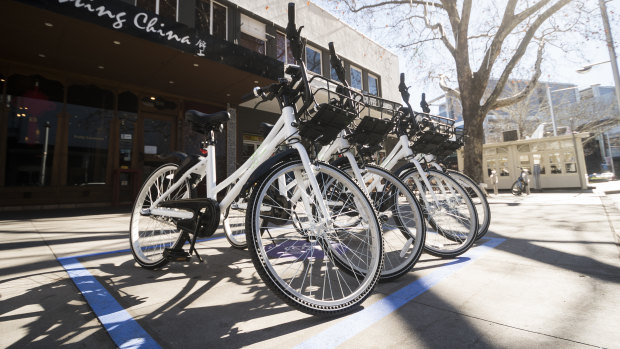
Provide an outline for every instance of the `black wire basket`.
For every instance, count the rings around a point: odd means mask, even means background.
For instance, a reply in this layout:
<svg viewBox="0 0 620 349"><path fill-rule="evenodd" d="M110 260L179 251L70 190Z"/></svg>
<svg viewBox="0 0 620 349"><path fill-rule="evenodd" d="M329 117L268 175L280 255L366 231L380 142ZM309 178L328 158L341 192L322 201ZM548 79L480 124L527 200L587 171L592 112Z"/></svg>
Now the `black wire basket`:
<svg viewBox="0 0 620 349"><path fill-rule="evenodd" d="M345 86L333 80L328 79L319 75L313 75L309 80L315 104L314 107L299 111L298 115L300 136L309 142L322 145L326 145L334 141L340 132L346 128L364 109L363 96L360 92Z"/></svg>
<svg viewBox="0 0 620 349"><path fill-rule="evenodd" d="M410 138L412 150L417 153L430 154L438 155L438 151L442 148L447 148L449 143L453 147L453 142L456 138L454 124L455 120L450 118L424 113L414 113L413 116L415 123L410 119L411 124L407 131Z"/></svg>
<svg viewBox="0 0 620 349"><path fill-rule="evenodd" d="M363 100L366 107L363 113L363 117L354 120L350 128L350 132L347 137L350 143L357 146L359 152L373 153L377 151L382 147L382 143L393 129L395 122L395 118L402 106L398 103L370 95L365 95Z"/></svg>

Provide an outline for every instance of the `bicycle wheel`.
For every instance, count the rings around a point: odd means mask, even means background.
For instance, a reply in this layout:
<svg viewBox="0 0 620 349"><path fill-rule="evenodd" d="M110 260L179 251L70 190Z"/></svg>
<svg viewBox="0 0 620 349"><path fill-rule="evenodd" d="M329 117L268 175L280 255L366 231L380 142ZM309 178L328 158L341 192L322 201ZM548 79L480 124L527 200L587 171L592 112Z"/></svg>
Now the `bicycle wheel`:
<svg viewBox="0 0 620 349"><path fill-rule="evenodd" d="M340 314L351 310L362 302L376 286L383 263L383 247L380 227L370 200L359 187L343 172L327 164L313 164L313 177L317 180L319 187L327 193L325 197L315 192L309 182L309 177L301 161L290 161L282 164L271 171L253 192L250 200L249 213L246 217L246 238L251 257L258 273L267 286L286 303L306 313L317 315ZM321 206L327 208L327 215L322 211ZM343 263L348 270L342 270Z"/></svg>
<svg viewBox="0 0 620 349"><path fill-rule="evenodd" d="M245 249L247 246L245 228L245 218L247 210L248 202L247 198L239 197L231 204L229 208L223 223L226 238L231 246L240 249Z"/></svg>
<svg viewBox="0 0 620 349"><path fill-rule="evenodd" d="M381 273L381 281L393 280L406 273L415 265L423 251L426 230L420 204L402 181L391 173L379 167L372 165L366 165L363 174L364 184L373 203L383 230L384 260L384 267ZM349 174L353 175L350 167L344 170Z"/></svg>
<svg viewBox="0 0 620 349"><path fill-rule="evenodd" d="M518 196L522 195L523 190L521 182L518 180L514 182L511 188L511 191L513 195Z"/></svg>
<svg viewBox="0 0 620 349"><path fill-rule="evenodd" d="M429 170L425 173L431 188L426 185L419 173L414 169L404 173L401 178L413 193L417 196L427 222L425 244L424 249L430 254L444 258L453 258L465 252L471 247L475 240L478 228L477 215L474 205L464 189L453 179L447 175L435 170Z"/></svg>
<svg viewBox="0 0 620 349"><path fill-rule="evenodd" d="M136 262L143 267L151 269L162 267L169 261L163 255L165 248L176 248L182 246L185 242L185 235L177 228L176 219L168 217L152 215L142 215L141 210L150 207L153 202L160 198L162 194L172 186L174 174L178 167L174 164L166 164L155 170L144 183L134 203L130 223L130 245L132 253ZM186 198L191 197L191 187L187 181L162 201Z"/></svg>
<svg viewBox="0 0 620 349"><path fill-rule="evenodd" d="M478 217L478 229L476 239L477 240L484 236L488 231L491 220L491 213L489 204L485 194L482 190L471 178L464 174L453 170L448 170L447 173L450 177L454 178L463 187L474 204Z"/></svg>

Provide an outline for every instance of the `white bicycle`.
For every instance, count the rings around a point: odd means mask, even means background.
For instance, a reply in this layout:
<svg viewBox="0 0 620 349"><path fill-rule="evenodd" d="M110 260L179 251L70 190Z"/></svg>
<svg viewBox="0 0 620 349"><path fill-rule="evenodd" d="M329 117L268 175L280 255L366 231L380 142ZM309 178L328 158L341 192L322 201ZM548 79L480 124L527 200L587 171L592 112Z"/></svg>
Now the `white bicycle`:
<svg viewBox="0 0 620 349"><path fill-rule="evenodd" d="M467 251L475 241L478 228L478 220L476 210L471 199L459 183L449 176L440 171L432 169L424 169L421 165L411 147L410 140L412 130L420 130L425 126L415 120L409 101L409 94L404 82L404 74L401 74L399 89L408 108L402 108L402 112L395 116L396 127L395 131L398 141L396 145L379 166L391 171L402 179L416 195L422 207L427 223L425 246L425 250L432 255L447 258L455 257ZM403 167L395 168L401 160L408 162Z"/></svg>
<svg viewBox="0 0 620 349"><path fill-rule="evenodd" d="M283 113L257 151L231 176L217 184L215 169L215 132L221 131L229 116L226 111L208 115L193 110L186 114L187 121L206 135L203 147L207 155L189 157L181 167L173 164L164 165L153 172L144 183L133 206L130 228L130 245L135 261L144 268L158 268L170 261L187 261L193 253L200 259L195 246L197 237L213 235L231 204L239 197L249 193L245 223L246 240L253 263L259 275L269 288L288 304L304 312L321 315L346 312L360 304L373 290L379 278L383 263L382 231L372 204L363 190L342 171L330 165L310 160L307 151L299 140L304 128L297 116L307 112L314 118L326 117L320 111L333 111L331 104L322 104L316 108L304 65L300 58L303 51L299 30L295 27L294 4L290 3L287 33L297 64L288 66L286 72L292 77L264 88L254 88L255 95L265 100L278 99ZM195 198L194 189L201 180L206 180L206 198ZM217 201L218 193L225 193L223 200ZM337 117L347 110L333 112ZM188 241L190 249L184 250ZM277 152L280 147L287 150Z"/></svg>

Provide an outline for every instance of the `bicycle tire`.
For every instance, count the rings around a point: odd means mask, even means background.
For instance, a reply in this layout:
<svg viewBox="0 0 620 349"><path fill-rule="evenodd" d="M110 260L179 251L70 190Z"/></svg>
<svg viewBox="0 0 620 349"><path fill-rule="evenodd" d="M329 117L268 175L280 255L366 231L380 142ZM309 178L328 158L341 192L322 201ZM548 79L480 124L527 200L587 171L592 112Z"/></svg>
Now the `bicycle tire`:
<svg viewBox="0 0 620 349"><path fill-rule="evenodd" d="M382 224L384 252L384 265L380 278L380 282L393 280L410 271L418 261L424 249L424 244L426 228L421 207L416 198L402 180L383 168L373 165L365 165L363 172L364 185L368 188L372 186L373 190L368 192L378 216L379 220ZM341 168L352 177L352 169L348 163ZM372 185L377 179L380 184L376 186Z"/></svg>
<svg viewBox="0 0 620 349"><path fill-rule="evenodd" d="M141 209L150 207L151 203L158 199L172 185L174 175L179 165L174 164L165 164L154 171L144 182L134 203L130 223L130 248L135 261L141 266L148 269L154 269L162 267L168 262L163 253L166 248L176 249L183 245L187 239L181 230L177 228L176 219L168 217L156 216L146 216L141 214ZM163 201L192 197L192 192L190 184L186 182Z"/></svg>
<svg viewBox="0 0 620 349"><path fill-rule="evenodd" d="M473 203L463 188L453 179L444 173L431 169L426 172L431 188L427 187L415 168L404 173L401 178L418 198L419 202L422 206L427 223L425 245L424 250L431 255L443 258L454 258L466 252L475 242L478 229L477 214Z"/></svg>
<svg viewBox="0 0 620 349"><path fill-rule="evenodd" d="M223 223L224 230L226 239L231 246L238 249L246 249L247 245L245 229L245 218L247 211L248 200L243 198L238 198L229 208Z"/></svg>
<svg viewBox="0 0 620 349"><path fill-rule="evenodd" d="M253 192L250 200L249 213L246 217L246 238L252 261L260 277L271 290L287 304L303 312L315 315L336 315L352 311L368 297L377 284L383 263L383 250L381 230L371 203L360 187L341 170L326 164L312 164L314 176L320 184L331 180L331 185L340 187L339 197L322 198L324 204L330 212L330 222L320 216L320 210L312 208L319 205L301 161L293 160L281 164L272 170ZM352 270L366 270L363 275L343 272L337 264L346 261ZM357 211L333 211L334 206L342 209L348 206L337 200L348 199ZM277 182L280 177L290 185L284 190ZM337 254L339 261L333 259ZM336 229L342 226L348 229Z"/></svg>
<svg viewBox="0 0 620 349"><path fill-rule="evenodd" d="M491 220L491 210L486 196L482 189L468 176L460 172L452 170L447 170L447 174L456 180L466 191L474 203L478 217L478 231L476 236L476 240L482 238L488 231Z"/></svg>
<svg viewBox="0 0 620 349"><path fill-rule="evenodd" d="M511 188L511 191L513 195L518 196L522 195L523 190L522 187L522 186L519 180L518 180L514 182Z"/></svg>

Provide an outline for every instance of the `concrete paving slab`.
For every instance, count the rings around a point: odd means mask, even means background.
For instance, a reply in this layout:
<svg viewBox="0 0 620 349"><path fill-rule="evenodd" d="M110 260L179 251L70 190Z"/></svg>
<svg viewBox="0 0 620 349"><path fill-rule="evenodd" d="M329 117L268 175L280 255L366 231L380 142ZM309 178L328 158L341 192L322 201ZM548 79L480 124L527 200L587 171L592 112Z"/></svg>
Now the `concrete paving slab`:
<svg viewBox="0 0 620 349"><path fill-rule="evenodd" d="M107 319L97 318L59 262L71 256L94 254L78 258L81 268L102 286L97 293L112 298L161 347L236 347L285 348L320 343L323 349L334 346L368 348L404 346L409 347L508 347L512 348L555 347L559 348L620 347L620 317L620 259L614 237L614 227L620 227L620 211L602 190L582 193L537 193L521 197L503 194L491 198L492 222L489 235L471 250L472 259L443 260L424 254L413 271L393 282L381 284L359 312L344 317L327 319L313 317L291 309L269 291L255 272L247 251L230 248L224 238L203 242L197 246L206 263L170 264L161 270L153 271L137 267L127 249L128 211L99 210L0 214L0 272L0 329L9 335L0 336L0 347L45 347L67 345L104 348L117 346L103 326ZM391 301L398 292L411 291L413 286L425 289L396 308ZM484 244L494 239L504 239L499 245L485 250ZM378 318L376 309L389 309ZM433 276L437 282L425 284Z"/></svg>

